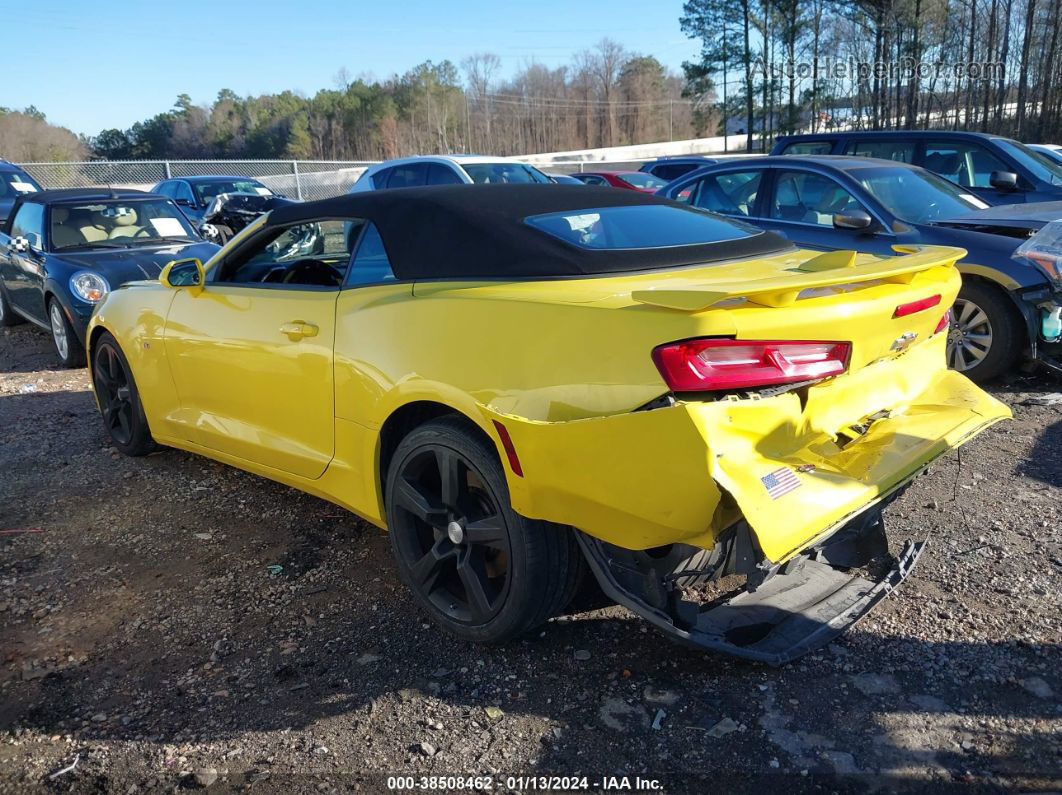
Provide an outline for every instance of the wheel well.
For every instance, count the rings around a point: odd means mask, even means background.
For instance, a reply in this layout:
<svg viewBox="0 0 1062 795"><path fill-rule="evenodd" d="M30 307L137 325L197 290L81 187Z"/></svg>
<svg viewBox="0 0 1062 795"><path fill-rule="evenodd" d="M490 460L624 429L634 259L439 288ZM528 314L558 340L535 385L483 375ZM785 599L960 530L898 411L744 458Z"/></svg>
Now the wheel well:
<svg viewBox="0 0 1062 795"><path fill-rule="evenodd" d="M380 430L380 451L378 475L381 493L385 491L388 469L394 453L401 441L416 428L430 421L446 416L458 418L464 422L470 430L480 436L497 456L497 449L494 440L477 424L462 413L447 405L431 401L416 401L400 407L387 418Z"/></svg>
<svg viewBox="0 0 1062 795"><path fill-rule="evenodd" d="M102 334L107 333L107 329L102 326L96 326L92 331L87 341L86 350L86 355L91 356L91 351L94 347L97 340Z"/></svg>
<svg viewBox="0 0 1062 795"><path fill-rule="evenodd" d="M1030 335L1028 322L1018 305L1015 295L1005 286L989 278L976 274L963 273L962 278L964 283L974 283L993 290L1000 294L1009 310L1010 314L1017 324L1022 336L1021 341L1023 345L1028 346L1030 342Z"/></svg>

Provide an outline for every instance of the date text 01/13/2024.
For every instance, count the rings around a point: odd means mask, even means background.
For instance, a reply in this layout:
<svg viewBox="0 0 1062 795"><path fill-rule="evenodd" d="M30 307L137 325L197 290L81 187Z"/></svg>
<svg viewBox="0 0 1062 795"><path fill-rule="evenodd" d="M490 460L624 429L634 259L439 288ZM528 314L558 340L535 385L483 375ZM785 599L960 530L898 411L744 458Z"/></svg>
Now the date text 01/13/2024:
<svg viewBox="0 0 1062 795"><path fill-rule="evenodd" d="M489 776L434 775L430 776L390 776L387 780L387 789L395 791L409 790L434 791L468 790L473 791L497 790L502 791L584 791L592 789L596 791L631 792L638 791L648 792L661 790L663 785L659 780L637 776L610 776L592 779L587 776L562 776L532 775L499 777Z"/></svg>

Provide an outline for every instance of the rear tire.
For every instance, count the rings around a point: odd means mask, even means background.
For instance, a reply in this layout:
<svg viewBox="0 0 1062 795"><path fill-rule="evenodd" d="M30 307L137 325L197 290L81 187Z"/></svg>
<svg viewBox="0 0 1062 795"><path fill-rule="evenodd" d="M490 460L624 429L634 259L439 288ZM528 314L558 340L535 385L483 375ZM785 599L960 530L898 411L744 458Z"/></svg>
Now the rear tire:
<svg viewBox="0 0 1062 795"><path fill-rule="evenodd" d="M100 337L93 350L93 364L91 373L105 427L113 445L124 454L134 457L146 455L159 448L152 438L136 385L128 362L116 340L110 333L105 332Z"/></svg>
<svg viewBox="0 0 1062 795"><path fill-rule="evenodd" d="M486 643L501 643L526 633L567 607L580 581L583 561L573 532L569 528L520 516L511 507L505 476L495 448L471 424L459 417L443 417L416 428L400 443L391 459L386 482L386 510L392 546L400 577L436 624L462 639Z"/></svg>
<svg viewBox="0 0 1062 795"><path fill-rule="evenodd" d="M947 365L979 383L996 378L1018 363L1025 337L1020 317L1009 298L998 288L971 279L964 282L952 311L952 318L948 333Z"/></svg>

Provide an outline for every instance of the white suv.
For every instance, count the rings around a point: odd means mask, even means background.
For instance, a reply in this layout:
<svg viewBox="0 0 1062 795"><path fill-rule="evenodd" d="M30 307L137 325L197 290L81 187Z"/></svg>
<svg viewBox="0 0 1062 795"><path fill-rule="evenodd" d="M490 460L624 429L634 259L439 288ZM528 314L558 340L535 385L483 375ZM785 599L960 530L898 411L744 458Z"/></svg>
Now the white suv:
<svg viewBox="0 0 1062 795"><path fill-rule="evenodd" d="M351 189L351 193L390 188L453 184L544 183L553 183L552 179L537 168L515 160L474 155L439 155L435 156L419 156L390 160L373 165L366 170Z"/></svg>

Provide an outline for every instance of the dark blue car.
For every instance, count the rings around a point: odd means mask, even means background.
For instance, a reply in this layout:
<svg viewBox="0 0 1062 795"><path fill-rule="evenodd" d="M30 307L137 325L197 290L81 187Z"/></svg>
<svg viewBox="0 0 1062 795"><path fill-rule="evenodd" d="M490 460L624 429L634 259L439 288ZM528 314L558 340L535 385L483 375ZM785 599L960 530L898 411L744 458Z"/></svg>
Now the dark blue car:
<svg viewBox="0 0 1062 795"><path fill-rule="evenodd" d="M204 241L175 204L164 196L137 191L83 188L27 193L16 202L0 234L0 325L10 325L27 320L51 331L57 354L64 367L84 365L84 333L93 309L113 289L128 281L156 279L166 262L192 256L206 262L219 247Z"/></svg>
<svg viewBox="0 0 1062 795"><path fill-rule="evenodd" d="M6 220L16 200L21 196L42 190L40 186L32 177L19 167L5 160L0 160L0 223Z"/></svg>
<svg viewBox="0 0 1062 795"><path fill-rule="evenodd" d="M771 155L851 155L886 159L920 166L964 187L991 205L1062 200L1062 165L1021 143L1007 138L975 132L935 130L898 131L854 131L786 136L777 139Z"/></svg>
<svg viewBox="0 0 1062 795"><path fill-rule="evenodd" d="M1024 353L1058 366L1059 344L1055 329L1062 306L1062 283L1057 264L1015 256L1017 248L1053 219L1062 219L1062 202L991 208L968 191L918 167L887 160L834 156L769 156L706 167L666 186L659 194L749 222L784 235L802 248L818 250L848 249L886 256L895 255L894 246L925 244L962 247L970 253L958 263L964 284L953 310L948 349L950 365L977 380L992 379L1016 363Z"/></svg>

